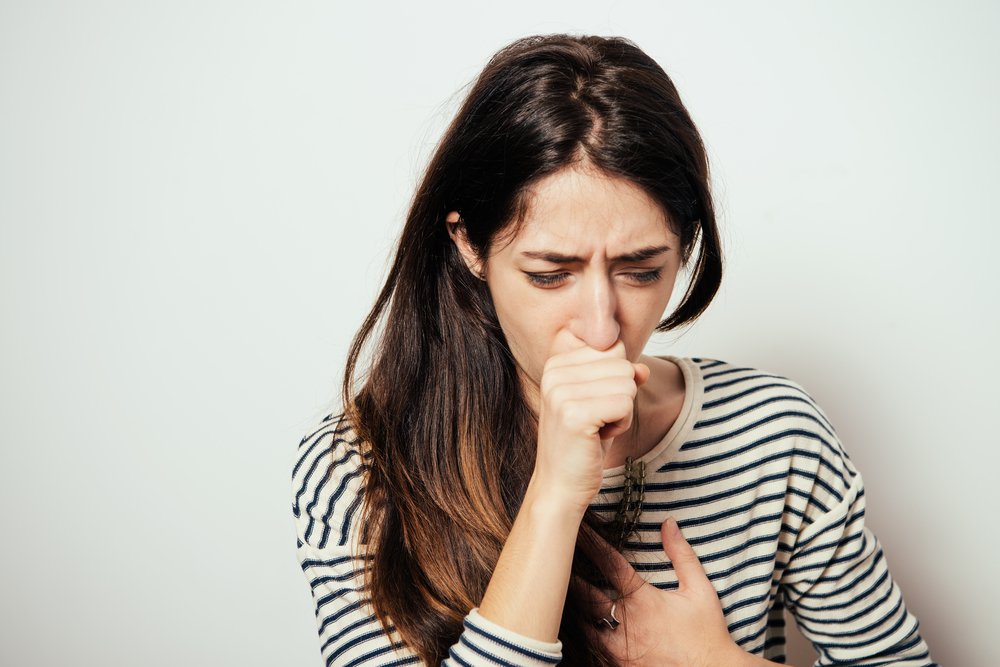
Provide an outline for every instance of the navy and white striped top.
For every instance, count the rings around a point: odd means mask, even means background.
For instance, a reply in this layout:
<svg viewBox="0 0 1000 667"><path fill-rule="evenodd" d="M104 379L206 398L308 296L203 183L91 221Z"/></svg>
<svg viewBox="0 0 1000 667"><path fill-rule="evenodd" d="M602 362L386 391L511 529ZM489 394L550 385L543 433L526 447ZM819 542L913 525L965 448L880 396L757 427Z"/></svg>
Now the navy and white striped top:
<svg viewBox="0 0 1000 667"><path fill-rule="evenodd" d="M683 406L676 421L660 443L641 458L646 464L645 500L637 535L625 545L625 556L645 579L663 590L677 589L677 578L662 549L659 526L669 515L675 517L720 596L731 637L745 650L777 662L784 662L784 608L821 655L818 664L934 666L915 619L906 609L877 538L865 525L865 497L861 476L849 458L825 414L799 384L781 376L712 359L665 356L682 368L686 387ZM322 655L327 665L356 666L417 664L419 660L396 634L385 636L361 590L358 526L365 458L352 430L339 416L329 415L300 442L292 477L293 509L297 531L298 558L313 595ZM561 643L542 642L513 633L485 619L473 608L446 664L471 665L548 665L561 660ZM621 495L624 469L605 469L602 489L591 508L611 516Z"/></svg>

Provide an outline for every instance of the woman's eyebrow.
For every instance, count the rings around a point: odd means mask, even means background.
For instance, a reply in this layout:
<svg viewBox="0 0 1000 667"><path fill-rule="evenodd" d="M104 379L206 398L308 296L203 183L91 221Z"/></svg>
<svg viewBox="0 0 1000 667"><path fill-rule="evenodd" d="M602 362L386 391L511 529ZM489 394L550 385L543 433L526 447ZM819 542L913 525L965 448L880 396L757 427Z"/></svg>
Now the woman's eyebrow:
<svg viewBox="0 0 1000 667"><path fill-rule="evenodd" d="M670 246L649 246L609 258L613 262L639 262L653 258L670 250ZM580 263L584 261L582 257L562 254L554 251L543 251L523 251L521 255L528 258L559 264Z"/></svg>
<svg viewBox="0 0 1000 667"><path fill-rule="evenodd" d="M670 246L648 246L632 252L616 256L611 258L611 262L638 262L654 258L669 251Z"/></svg>

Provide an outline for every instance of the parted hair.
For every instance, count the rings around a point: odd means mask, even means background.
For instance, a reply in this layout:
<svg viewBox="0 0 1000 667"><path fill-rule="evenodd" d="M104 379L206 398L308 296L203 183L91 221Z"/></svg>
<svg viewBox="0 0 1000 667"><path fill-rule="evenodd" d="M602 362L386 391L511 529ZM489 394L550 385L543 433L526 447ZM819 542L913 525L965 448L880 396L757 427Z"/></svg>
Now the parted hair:
<svg viewBox="0 0 1000 667"><path fill-rule="evenodd" d="M386 281L350 348L342 387L344 411L369 456L365 471L361 537L368 549L363 589L386 633L394 629L426 664L439 664L462 631L462 619L481 601L522 500L533 469L538 421L526 398L515 363L497 319L487 284L471 274L446 230L445 217L451 211L460 211L466 237L483 261L501 233L516 229L528 211L530 188L542 178L585 160L605 174L635 183L660 205L681 243L682 263L691 274L680 304L656 329L666 332L696 320L717 293L722 277L722 255L710 191L709 166L702 140L670 78L656 62L631 41L624 38L557 34L521 38L499 50L479 74L435 149L411 201ZM580 531L559 637L563 644L563 665L610 665L613 660L587 630L594 619L585 606L580 580L607 584L601 573L611 570L583 541L593 534L607 534L608 524L589 511L583 521L596 531Z"/></svg>

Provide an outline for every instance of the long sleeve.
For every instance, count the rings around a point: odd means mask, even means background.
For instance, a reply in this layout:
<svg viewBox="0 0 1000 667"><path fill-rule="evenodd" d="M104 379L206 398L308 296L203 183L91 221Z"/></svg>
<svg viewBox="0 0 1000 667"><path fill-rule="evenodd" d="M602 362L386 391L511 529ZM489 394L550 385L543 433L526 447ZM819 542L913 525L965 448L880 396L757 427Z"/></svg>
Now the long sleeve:
<svg viewBox="0 0 1000 667"><path fill-rule="evenodd" d="M336 416L330 415L300 442L292 475L292 508L297 535L298 559L312 594L322 656L327 666L421 665L417 655L405 644L392 626L388 635L377 620L363 586L364 546L357 544L366 463L353 431ZM443 665L509 665L540 666L557 664L561 659L561 642L543 642L514 633L491 622L472 609L465 618L463 631Z"/></svg>
<svg viewBox="0 0 1000 667"><path fill-rule="evenodd" d="M786 605L801 631L815 646L820 657L816 665L888 666L911 667L935 665L921 636L917 619L906 609L900 589L889 573L887 560L877 538L865 525L865 496L862 478L834 434L826 444L801 528L780 581Z"/></svg>

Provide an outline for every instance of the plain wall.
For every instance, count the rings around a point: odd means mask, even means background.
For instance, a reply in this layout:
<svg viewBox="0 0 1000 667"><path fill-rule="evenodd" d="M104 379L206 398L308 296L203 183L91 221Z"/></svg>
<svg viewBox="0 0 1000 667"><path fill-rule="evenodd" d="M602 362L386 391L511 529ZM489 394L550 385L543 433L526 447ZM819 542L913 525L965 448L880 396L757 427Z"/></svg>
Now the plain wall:
<svg viewBox="0 0 1000 667"><path fill-rule="evenodd" d="M937 661L950 665L990 665L997 609L996 534L988 525L998 506L994 378L998 371L998 231L1000 10L995 2L849 2L834 3L508 2L503 4L294 2L0 2L0 520L0 662L7 665L320 665L312 603L295 556L289 478L299 439L334 403L347 345L370 305L420 171L468 83L495 50L517 37L542 32L622 34L660 61L677 85L708 147L728 263L722 291L702 320L683 334L659 338L650 351L719 358L784 374L802 383L825 409L867 482L868 518ZM805 665L809 650L796 646L791 662Z"/></svg>

